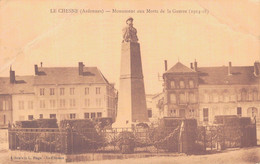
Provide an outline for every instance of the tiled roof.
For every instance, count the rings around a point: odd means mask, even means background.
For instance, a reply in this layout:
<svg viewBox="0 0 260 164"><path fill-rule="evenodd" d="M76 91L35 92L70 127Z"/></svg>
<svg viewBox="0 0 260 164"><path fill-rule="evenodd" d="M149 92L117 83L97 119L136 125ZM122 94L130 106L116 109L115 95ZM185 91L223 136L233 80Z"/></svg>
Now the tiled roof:
<svg viewBox="0 0 260 164"><path fill-rule="evenodd" d="M9 77L0 77L0 94L8 94L29 93L34 93L34 89L33 86L36 85L62 84L110 84L107 80L99 70L97 67L84 67L83 71L83 75L79 75L78 68L79 67L39 67L38 70L39 71L39 75L35 76L16 76L16 83L11 85Z"/></svg>
<svg viewBox="0 0 260 164"><path fill-rule="evenodd" d="M76 84L93 83L97 83L101 84L108 83L108 82L104 77L97 67L84 67L83 74L84 75L79 75L78 71L78 67L39 67L38 69L41 75L37 76L35 76L35 80L34 84L36 85L47 84Z"/></svg>
<svg viewBox="0 0 260 164"><path fill-rule="evenodd" d="M16 94L29 93L33 93L34 91L33 86L34 80L34 76L16 76L16 83L11 85L9 77L0 77L0 94Z"/></svg>
<svg viewBox="0 0 260 164"><path fill-rule="evenodd" d="M251 84L255 84L259 82L259 77L256 77L254 74L254 67L252 66L232 66L231 69L231 75L228 75L228 67L226 66L223 66L219 67L198 67L199 79L199 84L221 85L228 84Z"/></svg>
<svg viewBox="0 0 260 164"><path fill-rule="evenodd" d="M177 62L174 66L164 73L194 73L196 72L192 69L186 66L179 62Z"/></svg>

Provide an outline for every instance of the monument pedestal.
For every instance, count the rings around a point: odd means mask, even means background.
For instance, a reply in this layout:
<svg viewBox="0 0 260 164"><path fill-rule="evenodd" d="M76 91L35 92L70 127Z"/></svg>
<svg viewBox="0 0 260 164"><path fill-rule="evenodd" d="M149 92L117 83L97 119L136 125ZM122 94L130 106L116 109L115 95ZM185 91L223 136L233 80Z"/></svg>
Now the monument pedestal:
<svg viewBox="0 0 260 164"><path fill-rule="evenodd" d="M145 93L143 77L142 66L140 51L140 44L136 42L123 42L121 52L121 59L120 82L119 90L118 105L118 109L117 114L116 121L113 125L113 127L132 127L132 124L143 122L148 122L148 114L147 110Z"/></svg>

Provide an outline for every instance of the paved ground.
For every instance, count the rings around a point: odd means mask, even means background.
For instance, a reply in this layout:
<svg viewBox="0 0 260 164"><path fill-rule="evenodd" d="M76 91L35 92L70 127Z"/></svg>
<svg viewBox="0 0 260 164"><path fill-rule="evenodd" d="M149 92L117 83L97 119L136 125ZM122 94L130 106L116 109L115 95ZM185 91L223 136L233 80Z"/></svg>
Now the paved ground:
<svg viewBox="0 0 260 164"><path fill-rule="evenodd" d="M170 163L179 164L183 164L187 163L192 164L224 164L228 163L243 164L254 164L258 163L260 164L260 147L256 147L252 148L234 149L227 150L221 153L212 154L204 155L190 155L188 156L186 155L174 157L156 157L132 159L117 160L113 160L95 161L71 163L72 164L84 164L82 163L98 164L102 163L107 164L125 164L129 163L140 164L155 164L159 163L166 164ZM14 162L9 160L7 151L0 151L0 164L25 164L29 162Z"/></svg>

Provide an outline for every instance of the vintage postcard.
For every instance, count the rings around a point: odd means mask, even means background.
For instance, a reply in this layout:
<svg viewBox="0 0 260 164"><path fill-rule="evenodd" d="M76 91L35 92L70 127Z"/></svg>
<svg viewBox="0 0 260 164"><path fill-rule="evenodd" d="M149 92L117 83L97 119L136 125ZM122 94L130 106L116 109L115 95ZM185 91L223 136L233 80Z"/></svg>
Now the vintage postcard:
<svg viewBox="0 0 260 164"><path fill-rule="evenodd" d="M55 0L0 0L0 163L10 164L17 163L182 163L260 163L260 0L187 0L183 1L175 0L158 1L154 0L103 0L99 1L83 0Z"/></svg>

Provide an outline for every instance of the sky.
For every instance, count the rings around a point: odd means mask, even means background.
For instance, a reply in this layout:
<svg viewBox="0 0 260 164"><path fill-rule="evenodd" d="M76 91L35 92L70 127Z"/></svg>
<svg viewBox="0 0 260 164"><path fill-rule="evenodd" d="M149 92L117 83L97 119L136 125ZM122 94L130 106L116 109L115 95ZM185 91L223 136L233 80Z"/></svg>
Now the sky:
<svg viewBox="0 0 260 164"><path fill-rule="evenodd" d="M220 0L216 1L208 0L188 0L184 1L170 0L159 1L143 0L122 1L116 0L102 1L78 0L72 1L66 0L61 0L57 1L51 0L42 1L38 0L26 0L22 1L14 0L0 0L0 77L9 75L9 71L10 65L16 71L16 75L33 75L34 71L34 64L40 64L42 61L44 67L61 67L72 66L77 67L79 61L84 62L85 66L97 66L110 82L116 83L116 89L119 85L121 45L122 37L122 29L125 25L125 20L130 16L134 18L134 26L137 30L141 51L145 87L146 93L152 94L162 92L162 81L161 77L164 71L164 60L168 60L168 69L179 61L187 66L196 59L199 67L228 65L229 60L234 66L247 65L253 66L254 61L260 60L260 0ZM50 9L76 9L80 11L83 9L100 10L104 10L104 13L51 13ZM111 12L113 9L120 10L124 10L128 9L135 10L158 10L159 13L115 13ZM208 11L204 13L168 13L167 10ZM161 10L166 12L160 13Z"/></svg>

